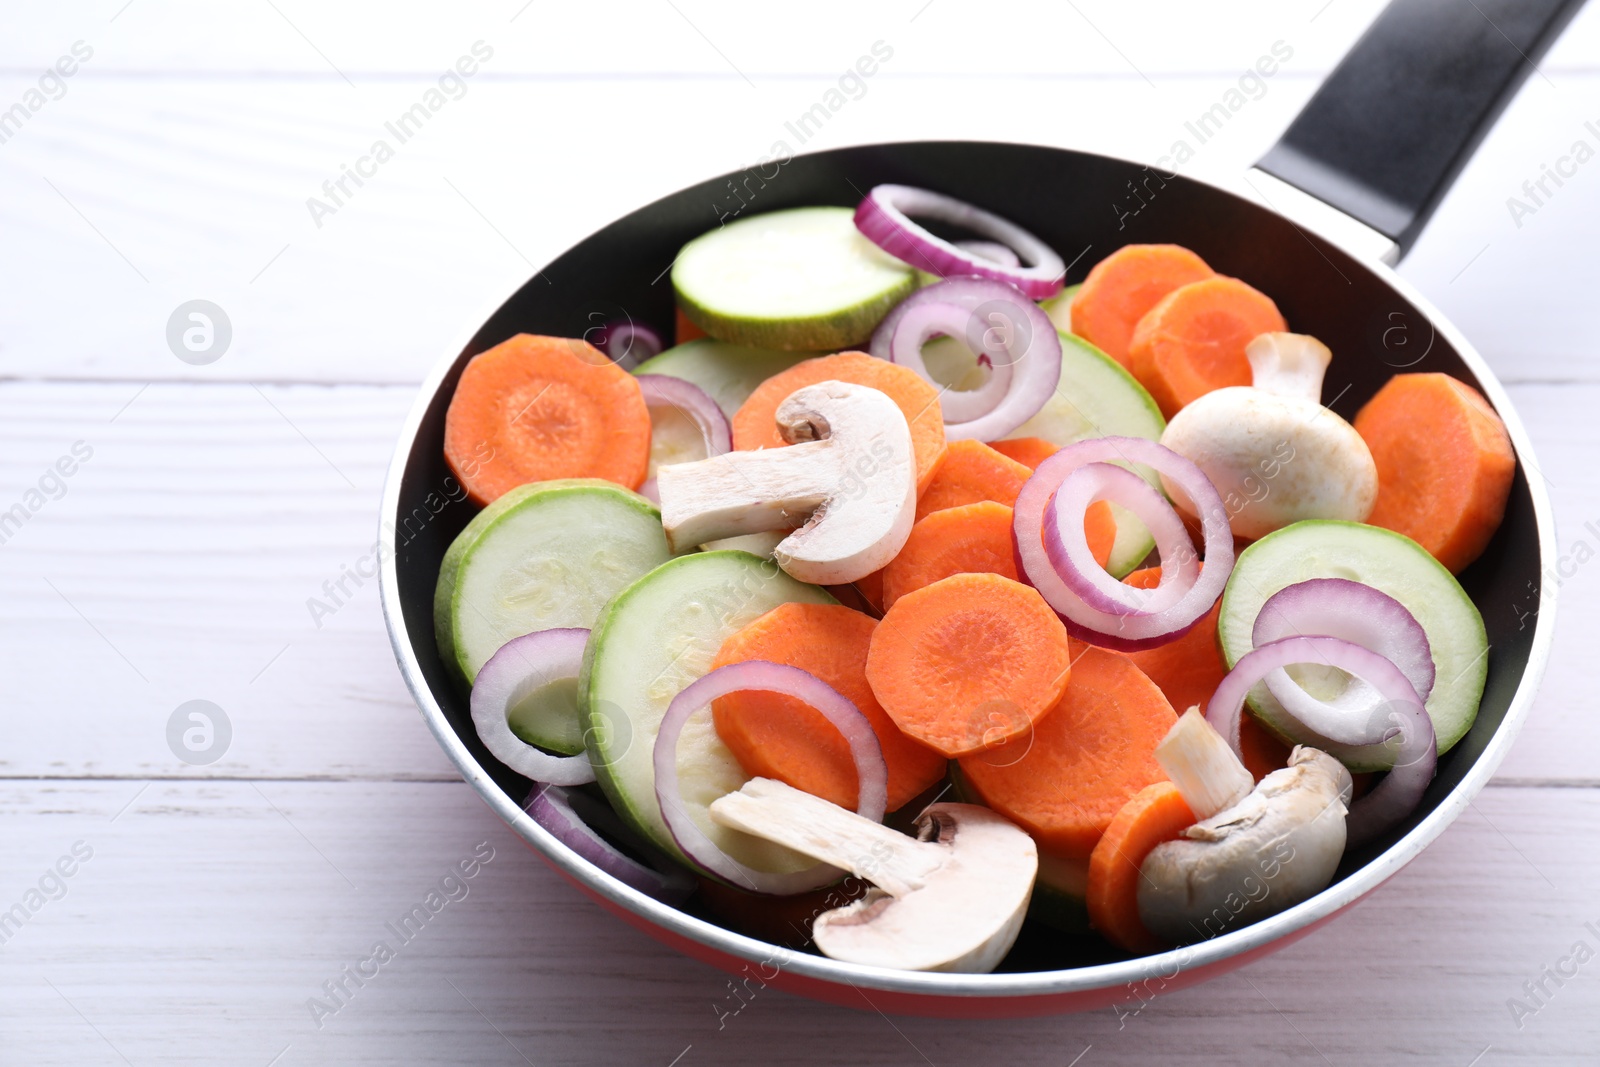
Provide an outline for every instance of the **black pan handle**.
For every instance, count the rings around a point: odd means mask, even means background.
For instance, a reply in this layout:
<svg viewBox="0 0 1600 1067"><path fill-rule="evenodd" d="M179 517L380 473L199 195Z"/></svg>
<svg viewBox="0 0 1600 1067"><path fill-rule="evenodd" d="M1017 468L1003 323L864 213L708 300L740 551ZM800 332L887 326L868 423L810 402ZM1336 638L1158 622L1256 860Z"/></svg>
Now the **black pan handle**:
<svg viewBox="0 0 1600 1067"><path fill-rule="evenodd" d="M1410 247L1473 152L1527 77L1582 4L1583 0L1392 0L1256 167L1347 213L1396 242L1402 255Z"/></svg>

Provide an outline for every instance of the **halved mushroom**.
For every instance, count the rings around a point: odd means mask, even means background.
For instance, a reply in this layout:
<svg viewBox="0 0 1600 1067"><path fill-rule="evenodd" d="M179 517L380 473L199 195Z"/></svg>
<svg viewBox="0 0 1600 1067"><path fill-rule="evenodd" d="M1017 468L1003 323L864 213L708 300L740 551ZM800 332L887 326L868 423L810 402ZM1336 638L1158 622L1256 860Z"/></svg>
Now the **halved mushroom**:
<svg viewBox="0 0 1600 1067"><path fill-rule="evenodd" d="M820 951L833 958L860 964L908 970L987 973L999 964L1014 942L1028 906L1038 865L1036 845L1027 833L988 808L949 802L931 805L918 819L919 838L914 838L775 780L756 778L710 804L710 815L720 824L764 838L855 874L875 886L861 900L815 917L812 934Z"/></svg>
<svg viewBox="0 0 1600 1067"><path fill-rule="evenodd" d="M1201 940L1247 925L1304 901L1328 885L1342 857L1346 840L1345 815L1352 791L1351 775L1336 759L1318 750L1299 745L1292 752L1286 768L1270 773L1238 800L1227 800L1249 776L1227 744L1195 709L1189 710L1158 751L1158 758L1201 821L1187 828L1179 839L1156 846L1143 860L1137 895L1141 921L1152 934L1176 944Z"/></svg>
<svg viewBox="0 0 1600 1067"><path fill-rule="evenodd" d="M732 452L699 461L660 467L656 475L663 525L674 553L717 539L775 530L793 530L775 547L777 565L799 580L816 584L842 584L857 580L885 566L903 547L915 516L916 472L909 427L899 407L880 390L839 381L826 381L797 390L776 409L778 428L788 447Z"/></svg>
<svg viewBox="0 0 1600 1067"><path fill-rule="evenodd" d="M1207 475L1227 505L1233 533L1253 540L1302 518L1365 521L1377 498L1377 470L1365 442L1350 424L1319 402L1323 378L1332 356L1328 348L1313 337L1287 333L1258 335L1245 349L1253 372L1253 385L1218 389L1198 398L1173 415L1159 443L1193 461ZM1170 482L1165 486L1177 505L1192 514L1194 508Z"/></svg>

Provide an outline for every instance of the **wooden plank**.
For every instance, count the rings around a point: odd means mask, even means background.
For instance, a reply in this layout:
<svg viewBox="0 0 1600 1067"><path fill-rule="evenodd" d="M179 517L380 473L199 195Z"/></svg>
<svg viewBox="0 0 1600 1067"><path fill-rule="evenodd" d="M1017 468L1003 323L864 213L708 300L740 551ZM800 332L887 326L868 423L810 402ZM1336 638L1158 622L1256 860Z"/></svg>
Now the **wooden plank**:
<svg viewBox="0 0 1600 1067"><path fill-rule="evenodd" d="M1158 994L1139 1010L987 1024L840 1010L764 990L733 1016L725 976L664 948L595 907L545 868L460 784L160 782L137 794L135 782L0 786L8 846L0 862L0 907L18 900L79 840L94 853L5 945L0 978L0 1061L19 1064L128 1063L411 1063L680 1063L1068 1063L1092 1044L1082 1063L1425 1063L1584 1062L1600 1040L1600 989L1588 971L1558 987L1517 1027L1507 1003L1582 942L1600 949L1600 915L1590 890L1600 870L1594 849L1575 847L1600 819L1600 790L1493 788L1410 867L1333 925L1241 972L1186 991ZM494 855L407 945L385 928L485 842ZM396 956L318 1028L306 1003L384 939Z"/></svg>
<svg viewBox="0 0 1600 1067"><path fill-rule="evenodd" d="M424 729L394 667L373 582L344 584L349 596L332 616L314 618L307 600L334 601L322 583L340 581L372 548L382 476L413 391L403 388L167 383L12 383L0 385L0 508L10 508L76 440L94 449L58 499L50 501L0 548L0 593L13 608L0 623L0 661L19 707L62 710L15 716L0 754L0 775L449 778L454 774ZM1600 611L1600 569L1576 561L1599 548L1600 478L1586 458L1599 386L1528 386L1512 389L1557 503L1560 535L1569 557L1560 583L1562 631L1536 712L1501 773L1515 779L1600 779L1589 758L1600 738L1587 696L1600 688L1600 667L1587 652ZM225 758L207 767L187 767L167 747L165 724L179 703L211 699L231 718L235 736Z"/></svg>
<svg viewBox="0 0 1600 1067"><path fill-rule="evenodd" d="M306 202L360 158L430 83L406 78L383 80L353 94L342 82L109 77L77 83L3 146L12 165L0 171L0 227L30 254L0 263L0 375L34 377L416 382L535 269L620 214L710 175L749 166L782 141L795 151L875 140L966 137L1058 143L1133 158L1162 157L1234 83L1219 77L1165 77L1159 83L1024 83L1005 78L893 77L892 62L803 145L787 128L833 85L817 77L777 81L758 92L717 80L474 83L360 188L348 183L336 213L313 220ZM1511 220L1505 201L1582 136L1599 74L1557 74L1532 80L1471 164L1403 271L1450 314L1509 380L1597 379L1594 351L1600 331L1567 285L1600 237L1586 169L1532 215ZM1276 78L1183 168L1253 195L1238 176L1267 147L1315 86L1311 78ZM166 325L179 304L197 297L219 304L232 322L233 342L219 360L203 367L183 362L167 347ZM627 145L623 165L572 164L617 144ZM717 116L692 134L695 151L684 152L685 116ZM20 93L29 82L0 76L0 101Z"/></svg>

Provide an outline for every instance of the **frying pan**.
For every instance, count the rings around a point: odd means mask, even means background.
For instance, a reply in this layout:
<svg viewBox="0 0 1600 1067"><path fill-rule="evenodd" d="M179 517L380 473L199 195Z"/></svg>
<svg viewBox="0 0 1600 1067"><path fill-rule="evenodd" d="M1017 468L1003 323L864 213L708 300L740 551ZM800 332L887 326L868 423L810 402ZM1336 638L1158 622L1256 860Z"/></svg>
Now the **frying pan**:
<svg viewBox="0 0 1600 1067"><path fill-rule="evenodd" d="M1553 599L1542 583L1542 563L1557 553L1550 508L1525 431L1500 383L1466 338L1389 268L1413 242L1464 163L1582 0L1396 0L1377 19L1248 178L1269 207L1158 167L1059 148L1003 143L921 142L864 145L796 157L708 180L627 215L569 249L510 296L429 378L399 440L382 503L382 598L392 643L403 675L437 741L486 803L554 869L619 917L693 957L795 993L860 1008L948 1017L1003 1017L1091 1009L1133 998L1136 988L1176 989L1226 972L1297 940L1344 911L1410 861L1459 814L1499 765L1527 715L1553 639ZM1184 949L1131 959L1030 923L997 974L912 973L857 966L779 947L725 928L689 903L682 911L643 895L582 860L520 810L533 785L486 753L435 646L431 600L444 551L471 516L465 505L439 506L447 475L442 446L445 412L459 375L470 357L519 332L574 337L621 313L669 335L675 309L665 272L683 244L736 212L855 203L880 182L927 187L995 211L1040 236L1072 262L1069 285L1105 254L1129 242L1172 242L1192 248L1219 272L1263 287L1297 331L1318 336L1336 353L1323 394L1348 419L1397 371L1442 371L1476 385L1502 415L1520 461L1503 523L1484 555L1459 577L1485 618L1490 646L1487 686L1474 728L1444 758L1418 810L1376 842L1347 852L1330 887L1277 916Z"/></svg>

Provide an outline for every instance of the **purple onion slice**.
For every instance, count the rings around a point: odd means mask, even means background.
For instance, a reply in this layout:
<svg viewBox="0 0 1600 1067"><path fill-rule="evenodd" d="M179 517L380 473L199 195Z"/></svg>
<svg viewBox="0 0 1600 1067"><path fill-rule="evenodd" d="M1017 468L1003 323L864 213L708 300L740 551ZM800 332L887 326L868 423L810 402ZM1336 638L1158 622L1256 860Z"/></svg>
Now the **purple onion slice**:
<svg viewBox="0 0 1600 1067"><path fill-rule="evenodd" d="M509 713L537 690L560 681L578 678L589 630L577 628L553 628L527 634L507 642L481 667L473 683L469 704L474 727L488 751L509 768L537 782L568 786L595 781L595 775L586 753L562 757L545 752L515 736L509 725Z"/></svg>
<svg viewBox="0 0 1600 1067"><path fill-rule="evenodd" d="M1027 231L1001 217L943 194L907 186L886 184L874 187L858 207L855 216L856 227L878 247L916 268L941 277L972 275L994 279L1021 290L1031 300L1042 300L1062 290L1066 264L1048 245ZM1012 250L1026 266L1006 266L990 255L980 254L937 237L909 217L918 216L961 226Z"/></svg>
<svg viewBox="0 0 1600 1067"><path fill-rule="evenodd" d="M582 794L560 786L537 785L524 808L536 822L579 856L623 883L666 903L677 904L686 900L696 887L693 877L685 870L669 866L670 861L664 860L660 869L640 863L619 850L599 833L597 827L643 852L647 848L640 845L608 807Z"/></svg>
<svg viewBox="0 0 1600 1067"><path fill-rule="evenodd" d="M816 709L838 729L848 743L858 776L858 814L875 821L883 819L887 800L887 770L880 745L869 721L852 702L815 675L795 667L764 660L751 660L716 668L687 686L672 699L661 721L653 752L656 797L664 820L679 848L691 862L732 885L771 895L792 895L836 882L843 872L823 863L795 872L777 873L758 870L738 861L718 846L685 810L680 788L677 764L678 739L691 715L717 698L734 692L756 690L792 696Z"/></svg>
<svg viewBox="0 0 1600 1067"><path fill-rule="evenodd" d="M1437 758L1436 740L1431 719L1406 673L1383 655L1340 638L1324 636L1292 636L1263 645L1241 657L1214 693L1206 709L1206 718L1228 742L1236 754L1240 754L1240 716L1249 691L1272 671L1296 664L1314 663L1333 666L1364 679L1382 698L1352 744L1379 744L1400 737L1394 765L1373 790L1352 805L1347 820L1347 840L1352 846L1368 841L1413 812L1435 773Z"/></svg>

